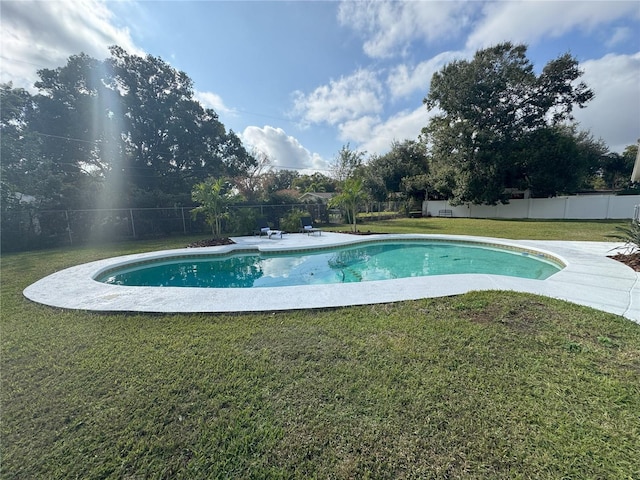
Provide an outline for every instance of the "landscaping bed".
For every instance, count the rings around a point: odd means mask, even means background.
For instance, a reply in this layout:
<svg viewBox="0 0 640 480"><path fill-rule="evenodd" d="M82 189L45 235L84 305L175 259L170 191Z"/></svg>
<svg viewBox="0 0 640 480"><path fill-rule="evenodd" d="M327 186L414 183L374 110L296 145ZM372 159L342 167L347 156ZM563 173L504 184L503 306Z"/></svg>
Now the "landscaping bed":
<svg viewBox="0 0 640 480"><path fill-rule="evenodd" d="M226 238L213 239L215 238L202 240L190 243L187 247L190 248L209 247L214 246L218 246L235 244L235 242L229 238L225 237Z"/></svg>
<svg viewBox="0 0 640 480"><path fill-rule="evenodd" d="M640 272L640 253L633 253L631 254L618 254L610 257L628 266L638 272Z"/></svg>

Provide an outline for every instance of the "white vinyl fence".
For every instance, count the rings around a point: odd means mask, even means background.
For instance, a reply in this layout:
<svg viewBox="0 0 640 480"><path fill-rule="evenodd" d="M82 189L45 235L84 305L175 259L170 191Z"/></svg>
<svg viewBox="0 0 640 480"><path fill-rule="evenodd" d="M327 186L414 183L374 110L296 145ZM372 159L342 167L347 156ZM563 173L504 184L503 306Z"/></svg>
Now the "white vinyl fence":
<svg viewBox="0 0 640 480"><path fill-rule="evenodd" d="M504 205L500 204L493 206L468 204L452 206L446 201L423 201L422 210L423 216L443 216L469 218L505 218L514 219L518 218L539 219L632 219L637 213L636 206L640 205L640 195L585 195L548 198L522 199L510 200L509 204Z"/></svg>

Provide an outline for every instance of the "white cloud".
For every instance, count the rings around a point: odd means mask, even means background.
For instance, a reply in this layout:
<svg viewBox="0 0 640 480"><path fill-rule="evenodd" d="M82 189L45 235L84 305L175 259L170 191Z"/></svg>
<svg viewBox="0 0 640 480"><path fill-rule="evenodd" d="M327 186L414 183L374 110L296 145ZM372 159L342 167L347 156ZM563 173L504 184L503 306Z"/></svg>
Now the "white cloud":
<svg viewBox="0 0 640 480"><path fill-rule="evenodd" d="M522 2L494 2L483 4L483 19L469 36L467 42L467 48L473 50L487 47L507 40L516 43L534 44L544 37L556 38L575 29L589 31L599 25L608 23L616 19L639 15L640 11L637 2L623 1L571 1L555 2L526 1Z"/></svg>
<svg viewBox="0 0 640 480"><path fill-rule="evenodd" d="M369 57L382 58L406 54L410 45L416 40L432 42L455 38L470 23L470 15L478 8L476 3L455 1L443 2L419 1L400 2L394 1L360 1L356 2L346 0L339 5L338 21L344 26L350 27L359 32L365 37L364 51Z"/></svg>
<svg viewBox="0 0 640 480"><path fill-rule="evenodd" d="M633 39L635 34L630 28L626 27L620 27L615 29L613 33L609 39L606 43L606 46L610 48L629 42Z"/></svg>
<svg viewBox="0 0 640 480"><path fill-rule="evenodd" d="M397 114L384 121L371 126L368 132L367 138L363 138L356 149L365 151L369 154L384 154L390 151L391 145L393 141L416 140L434 112L428 112L426 107L422 106L412 111L404 111Z"/></svg>
<svg viewBox="0 0 640 480"><path fill-rule="evenodd" d="M595 93L594 99L588 103L586 108L575 111L575 117L580 123L581 129L588 130L597 138L602 138L607 144L611 151L621 153L627 145L633 145L640 136L640 89L637 82L640 77L640 52L632 55L620 55L610 54L598 59L584 62L579 66L585 71L581 78Z"/></svg>
<svg viewBox="0 0 640 480"><path fill-rule="evenodd" d="M356 119L363 115L379 113L382 109L383 103L383 89L374 72L367 70L361 69L347 77L343 77L336 81L331 80L328 85L320 86L307 95L299 91L294 92L294 114L301 116L304 123L325 123L335 125L342 122Z"/></svg>
<svg viewBox="0 0 640 480"><path fill-rule="evenodd" d="M266 125L262 128L253 126L246 127L240 136L242 140L249 148L253 147L259 151L264 153L270 158L272 166L293 170L301 170L303 173L318 170L323 170L328 168L328 162L322 159L320 155L311 152L301 145L299 141L292 136L287 135L283 129Z"/></svg>
<svg viewBox="0 0 640 480"><path fill-rule="evenodd" d="M467 55L461 52L443 52L424 62L419 63L414 69L404 64L400 64L392 70L387 79L387 84L393 98L401 98L408 97L415 92L420 92L426 96L428 92L433 74L441 70L444 65L458 58L465 58Z"/></svg>
<svg viewBox="0 0 640 480"><path fill-rule="evenodd" d="M339 125L340 139L344 141L364 142L369 139L373 128L380 123L380 118L376 116L364 116L357 119L345 122Z"/></svg>
<svg viewBox="0 0 640 480"><path fill-rule="evenodd" d="M38 79L36 71L43 68L56 68L65 64L68 57L82 52L99 59L107 58L109 45L118 45L132 53L141 53L134 45L128 29L115 27L114 16L105 2L97 0L75 0L73 1L18 1L2 3L2 33L0 40L2 55L2 68L0 75L0 82L13 82L14 86L30 89Z"/></svg>
<svg viewBox="0 0 640 480"><path fill-rule="evenodd" d="M195 99L202 104L205 108L209 108L213 109L216 113L234 116L238 113L234 109L227 107L224 103L223 99L218 95L212 92L202 92L195 89L194 94Z"/></svg>

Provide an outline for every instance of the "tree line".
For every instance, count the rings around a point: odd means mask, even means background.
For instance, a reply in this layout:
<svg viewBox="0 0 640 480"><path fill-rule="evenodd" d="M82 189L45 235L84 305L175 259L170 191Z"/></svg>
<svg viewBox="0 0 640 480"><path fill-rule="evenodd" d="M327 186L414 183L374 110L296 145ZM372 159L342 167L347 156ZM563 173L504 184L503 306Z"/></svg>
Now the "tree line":
<svg viewBox="0 0 640 480"><path fill-rule="evenodd" d="M606 143L579 129L572 115L574 108L585 108L595 93L579 79L582 74L576 59L567 53L547 63L538 74L527 56L527 46L506 43L477 51L472 59L453 61L434 74L424 105L432 114L418 139L394 141L385 155L372 155L343 146L336 156L330 174L303 175L293 170L274 170L264 152L247 151L236 134L221 123L215 111L204 107L195 99L192 79L158 57L132 55L116 45L110 48L110 56L101 62L85 54L72 55L63 67L38 70L37 95L8 84L0 85L2 106L0 110L2 211L16 205L18 194L31 195L40 209L143 207L195 205L192 192L201 192L203 183L220 180L239 202L294 203L304 191L337 192L346 197L379 201L397 198L417 205L426 198L449 200L453 204L506 202L517 192L528 191L533 197L545 197L597 188L620 190L631 187L629 180L638 145L631 145L621 154L610 152Z"/></svg>
<svg viewBox="0 0 640 480"><path fill-rule="evenodd" d="M433 75L428 95L424 99L425 107L434 114L422 130L419 140L393 141L390 151L383 155L373 155L364 163L362 153L343 150L337 158L342 170L351 167L351 174L363 179L363 187L372 199L383 200L394 192L417 202L426 199L446 199L454 205L468 203L493 205L508 202L511 197L526 193L532 197L548 197L598 189L639 191L632 189L630 178L638 149L637 145L629 145L622 154L611 152L605 142L594 138L589 132L581 131L572 114L574 108L584 108L595 95L580 79L581 73L577 60L568 54L562 55L546 64L539 75L535 73L533 65L526 55L526 46L507 43L477 51L472 59L453 61Z"/></svg>

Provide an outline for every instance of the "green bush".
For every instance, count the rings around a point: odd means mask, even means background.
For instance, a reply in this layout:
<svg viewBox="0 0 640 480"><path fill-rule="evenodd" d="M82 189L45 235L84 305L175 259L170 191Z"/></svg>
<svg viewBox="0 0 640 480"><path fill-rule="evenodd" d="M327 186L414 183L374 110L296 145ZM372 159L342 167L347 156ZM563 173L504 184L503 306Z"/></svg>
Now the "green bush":
<svg viewBox="0 0 640 480"><path fill-rule="evenodd" d="M227 220L226 230L235 235L250 235L257 226L257 220L260 215L258 209L248 208L231 208L228 215Z"/></svg>
<svg viewBox="0 0 640 480"><path fill-rule="evenodd" d="M280 221L280 228L287 232L298 232L300 229L300 219L305 216L309 216L308 212L298 209L297 209L290 212L283 217Z"/></svg>

